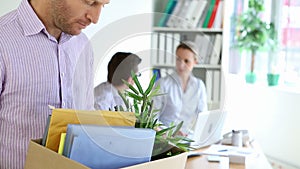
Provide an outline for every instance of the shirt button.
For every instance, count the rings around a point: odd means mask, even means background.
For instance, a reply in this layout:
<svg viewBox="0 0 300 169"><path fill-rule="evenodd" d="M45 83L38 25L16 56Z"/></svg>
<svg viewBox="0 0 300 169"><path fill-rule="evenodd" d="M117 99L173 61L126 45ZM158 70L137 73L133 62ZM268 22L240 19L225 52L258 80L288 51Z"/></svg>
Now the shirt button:
<svg viewBox="0 0 300 169"><path fill-rule="evenodd" d="M62 102L62 107L64 108L66 104L65 102Z"/></svg>
<svg viewBox="0 0 300 169"><path fill-rule="evenodd" d="M60 73L62 78L63 76L64 78L64 73Z"/></svg>

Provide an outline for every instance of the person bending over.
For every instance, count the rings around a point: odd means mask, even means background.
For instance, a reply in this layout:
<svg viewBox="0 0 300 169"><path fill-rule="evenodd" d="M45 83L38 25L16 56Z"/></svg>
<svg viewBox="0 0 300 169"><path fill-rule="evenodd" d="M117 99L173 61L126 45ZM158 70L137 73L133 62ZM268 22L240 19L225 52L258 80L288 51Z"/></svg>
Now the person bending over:
<svg viewBox="0 0 300 169"><path fill-rule="evenodd" d="M112 110L110 111L116 110L116 107L121 106L125 108L125 105L119 93L120 91L121 93L128 88L126 84L121 80L126 80L129 84L134 84L131 74L132 71L138 74L138 66L141 62L141 58L135 54L128 52L116 52L113 56L109 62L107 69L108 70L107 81L100 84L94 88L95 109L102 110Z"/></svg>

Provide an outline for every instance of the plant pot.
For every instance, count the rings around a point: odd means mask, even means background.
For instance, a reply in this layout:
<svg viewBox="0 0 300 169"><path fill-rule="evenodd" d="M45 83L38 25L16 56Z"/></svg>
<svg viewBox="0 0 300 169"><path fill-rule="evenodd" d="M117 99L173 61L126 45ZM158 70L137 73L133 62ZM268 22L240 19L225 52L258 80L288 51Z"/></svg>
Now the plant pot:
<svg viewBox="0 0 300 169"><path fill-rule="evenodd" d="M252 72L248 73L247 73L245 77L246 81L246 83L251 83L252 84L256 82L256 74Z"/></svg>
<svg viewBox="0 0 300 169"><path fill-rule="evenodd" d="M279 75L280 74L267 74L268 85L271 86L277 86L278 85Z"/></svg>

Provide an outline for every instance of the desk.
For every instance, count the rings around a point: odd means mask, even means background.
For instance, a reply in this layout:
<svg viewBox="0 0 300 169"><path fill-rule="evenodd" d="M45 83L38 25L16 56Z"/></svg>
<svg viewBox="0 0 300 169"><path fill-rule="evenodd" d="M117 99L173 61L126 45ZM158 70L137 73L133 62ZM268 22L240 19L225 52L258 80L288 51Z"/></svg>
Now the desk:
<svg viewBox="0 0 300 169"><path fill-rule="evenodd" d="M244 164L237 164L229 163L229 161L228 157L220 157L220 162L208 162L207 157L207 155L203 155L198 157L194 157L188 158L187 163L185 169L235 169L272 169L271 165L269 163L264 154L261 150L258 144L259 143L254 142L250 144L252 148L253 148L257 151L258 155L255 157L246 157L246 163ZM208 148L204 148L197 150L197 151L201 152Z"/></svg>

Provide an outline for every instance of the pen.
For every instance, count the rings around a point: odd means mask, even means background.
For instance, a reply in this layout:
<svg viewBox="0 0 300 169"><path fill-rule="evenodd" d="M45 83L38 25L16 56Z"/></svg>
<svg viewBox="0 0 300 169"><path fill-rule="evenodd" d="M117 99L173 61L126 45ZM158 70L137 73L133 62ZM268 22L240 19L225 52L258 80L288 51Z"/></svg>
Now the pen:
<svg viewBox="0 0 300 169"><path fill-rule="evenodd" d="M218 150L218 152L225 152L229 150L227 149L221 149L223 150Z"/></svg>

